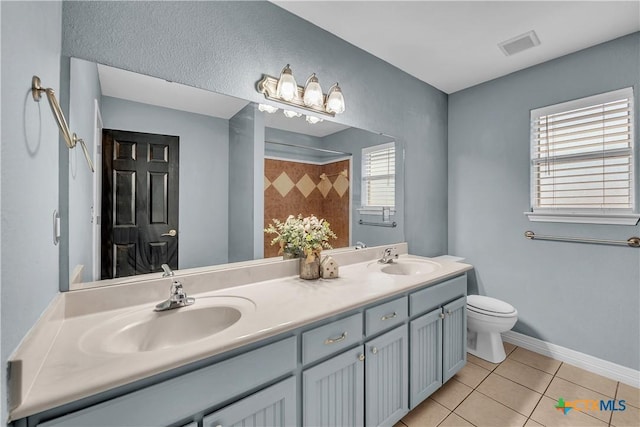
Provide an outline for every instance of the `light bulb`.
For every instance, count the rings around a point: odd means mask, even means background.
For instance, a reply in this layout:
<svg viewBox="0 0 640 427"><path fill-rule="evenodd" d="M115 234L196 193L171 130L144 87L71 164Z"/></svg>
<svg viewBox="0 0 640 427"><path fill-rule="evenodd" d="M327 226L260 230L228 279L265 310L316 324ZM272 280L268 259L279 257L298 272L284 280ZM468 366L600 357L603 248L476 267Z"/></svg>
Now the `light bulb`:
<svg viewBox="0 0 640 427"><path fill-rule="evenodd" d="M291 101L296 97L297 93L297 84L293 76L288 64L282 71L276 87L276 95L280 98L286 101Z"/></svg>
<svg viewBox="0 0 640 427"><path fill-rule="evenodd" d="M303 101L306 106L311 107L315 106L322 107L324 99L322 89L314 72L307 80L304 91Z"/></svg>
<svg viewBox="0 0 640 427"><path fill-rule="evenodd" d="M308 116L307 114L306 119L306 121L311 124L315 124L323 121L323 119L313 116Z"/></svg>
<svg viewBox="0 0 640 427"><path fill-rule="evenodd" d="M268 113L274 113L279 110L277 109L279 108L266 104L261 104L261 102L258 106L259 111L260 111Z"/></svg>
<svg viewBox="0 0 640 427"><path fill-rule="evenodd" d="M326 111L330 113L340 114L345 111L345 105L344 98L342 94L341 90L337 83L330 88L327 96L327 100Z"/></svg>
<svg viewBox="0 0 640 427"><path fill-rule="evenodd" d="M294 111L288 110L283 110L283 114L288 118L300 117L302 114Z"/></svg>

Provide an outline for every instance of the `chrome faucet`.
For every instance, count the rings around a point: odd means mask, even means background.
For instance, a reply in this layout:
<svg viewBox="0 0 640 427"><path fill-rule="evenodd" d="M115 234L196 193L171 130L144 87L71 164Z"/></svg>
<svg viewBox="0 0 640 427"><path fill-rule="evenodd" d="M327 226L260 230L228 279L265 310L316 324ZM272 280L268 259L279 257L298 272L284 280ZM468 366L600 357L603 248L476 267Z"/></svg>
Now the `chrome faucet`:
<svg viewBox="0 0 640 427"><path fill-rule="evenodd" d="M195 303L195 298L187 296L186 292L184 291L182 283L174 278L171 286L169 298L156 305L154 311L165 311L187 306L191 305ZM161 265L165 272L163 277L169 277L174 275L173 271L165 264Z"/></svg>
<svg viewBox="0 0 640 427"><path fill-rule="evenodd" d="M390 247L385 249L384 250L383 255L381 259L378 260L378 263L385 264L389 264L395 262L393 261L399 257L399 256L395 247Z"/></svg>
<svg viewBox="0 0 640 427"><path fill-rule="evenodd" d="M364 242L358 241L357 240L355 247L355 249L363 249L367 247L367 246Z"/></svg>
<svg viewBox="0 0 640 427"><path fill-rule="evenodd" d="M163 273L162 277L169 277L174 276L175 273L172 270L167 264L162 264L161 267L163 269L164 273Z"/></svg>

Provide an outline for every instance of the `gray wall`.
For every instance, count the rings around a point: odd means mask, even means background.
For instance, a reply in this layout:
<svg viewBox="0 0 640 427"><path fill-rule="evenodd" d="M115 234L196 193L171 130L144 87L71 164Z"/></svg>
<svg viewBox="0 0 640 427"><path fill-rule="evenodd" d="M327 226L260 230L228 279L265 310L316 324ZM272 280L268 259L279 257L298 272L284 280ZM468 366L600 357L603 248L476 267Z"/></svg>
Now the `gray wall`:
<svg viewBox="0 0 640 427"><path fill-rule="evenodd" d="M229 216L229 262L235 262L263 258L264 254L264 190L264 142L265 138L264 117L263 113L259 112L256 104L250 103L233 117L229 121L229 202L228 206Z"/></svg>
<svg viewBox="0 0 640 427"><path fill-rule="evenodd" d="M94 177L89 168L80 147L69 151L69 196L69 208L68 212L69 224L69 270L71 274L77 265L83 265L82 282L93 281L93 247L91 238L93 231L92 215L93 197L93 183ZM95 102L101 103L101 89L96 64L91 62L79 60L72 58L70 62L69 110L68 121L70 128L81 138L85 141L92 160L96 162L94 157L95 109ZM100 169L100 165L94 165L98 174Z"/></svg>
<svg viewBox="0 0 640 427"><path fill-rule="evenodd" d="M222 119L104 96L102 102L103 128L178 136L180 149L179 194L179 269L218 264L227 262L228 219L229 179L229 121Z"/></svg>
<svg viewBox="0 0 640 427"><path fill-rule="evenodd" d="M1 419L5 421L7 413L6 395L6 363L9 356L58 291L58 247L52 243L52 211L58 207L58 153L60 142L58 129L45 97L38 103L34 102L30 94L31 78L36 73L45 85L58 90L60 79L61 8L60 2L0 2L1 26L1 111L2 135L0 168L2 172L1 191L2 220L0 225L1 245L0 275L1 291L1 352ZM35 21L33 17L47 17Z"/></svg>
<svg viewBox="0 0 640 427"><path fill-rule="evenodd" d="M277 75L285 64L291 63L295 76L301 79L315 72L324 83L339 81L346 99L347 109L336 121L355 127L393 134L406 149L406 164L405 231L411 252L421 255L437 255L447 252L447 95L388 64L268 2L158 2L154 3L66 2L64 6L63 47L64 54L195 86L258 102L265 98L254 89L263 73ZM154 21L154 26L145 26L145 32L139 32L139 22Z"/></svg>
<svg viewBox="0 0 640 427"><path fill-rule="evenodd" d="M451 95L449 99L449 247L451 253L463 256L475 267L475 280L471 284L472 290L510 302L520 312L515 331L635 369L639 369L640 303L640 251L631 248L542 241L527 241L522 234L528 229L540 234L627 240L630 236L639 234L640 226L610 226L530 222L522 213L530 210L529 187L529 113L531 109L634 85L636 101L636 128L638 132L640 61L640 32L539 65ZM636 144L640 141L636 131Z"/></svg>

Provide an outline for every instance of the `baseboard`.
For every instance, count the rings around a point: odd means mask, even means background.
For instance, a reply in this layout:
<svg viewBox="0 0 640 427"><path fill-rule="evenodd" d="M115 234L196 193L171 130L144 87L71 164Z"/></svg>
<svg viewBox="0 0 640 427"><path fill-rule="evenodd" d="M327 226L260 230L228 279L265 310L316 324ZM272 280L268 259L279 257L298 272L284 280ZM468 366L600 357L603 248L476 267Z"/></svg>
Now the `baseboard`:
<svg viewBox="0 0 640 427"><path fill-rule="evenodd" d="M518 346L552 358L584 369L603 376L629 385L640 389L640 371L620 365L573 350L557 345L553 344L519 333L513 331L509 331L502 334L503 340Z"/></svg>

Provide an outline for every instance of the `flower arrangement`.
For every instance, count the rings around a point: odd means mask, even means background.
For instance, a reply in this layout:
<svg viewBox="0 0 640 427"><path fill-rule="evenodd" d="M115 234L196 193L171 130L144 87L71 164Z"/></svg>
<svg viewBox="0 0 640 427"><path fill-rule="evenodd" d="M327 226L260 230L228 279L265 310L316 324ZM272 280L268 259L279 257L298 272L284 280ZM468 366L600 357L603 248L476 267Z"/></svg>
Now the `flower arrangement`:
<svg viewBox="0 0 640 427"><path fill-rule="evenodd" d="M330 249L333 247L327 242L331 238L336 239L337 237L330 228L330 224L325 219L319 219L313 215L303 218L301 214L296 217L290 214L284 223L275 218L264 231L268 234L276 234L276 237L271 241L271 245L280 244L279 254L286 253L292 254L299 257L306 257L306 262L310 263L320 256L321 249Z"/></svg>

